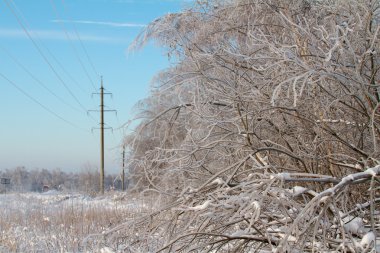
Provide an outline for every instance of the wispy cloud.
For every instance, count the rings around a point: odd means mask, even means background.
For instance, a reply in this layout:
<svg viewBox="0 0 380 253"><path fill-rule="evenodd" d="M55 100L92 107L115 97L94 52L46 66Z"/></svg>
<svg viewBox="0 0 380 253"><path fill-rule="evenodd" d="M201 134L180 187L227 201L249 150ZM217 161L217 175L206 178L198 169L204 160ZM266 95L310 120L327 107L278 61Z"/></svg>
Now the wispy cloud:
<svg viewBox="0 0 380 253"><path fill-rule="evenodd" d="M98 25L116 27L120 27L139 28L146 27L146 25L145 24L131 23L120 23L116 22L100 21L82 20L52 20L52 22L57 23L74 23L81 24Z"/></svg>
<svg viewBox="0 0 380 253"><path fill-rule="evenodd" d="M67 40L66 34L64 32L53 30L30 30L28 31L33 38L37 38L43 40ZM88 34L80 34L80 40L92 42L107 43L128 43L131 41L127 41L126 38L110 37L101 36ZM21 29L0 29L0 37L8 39L29 39L25 32ZM68 34L71 40L74 41L79 40L79 38L74 34L69 32Z"/></svg>

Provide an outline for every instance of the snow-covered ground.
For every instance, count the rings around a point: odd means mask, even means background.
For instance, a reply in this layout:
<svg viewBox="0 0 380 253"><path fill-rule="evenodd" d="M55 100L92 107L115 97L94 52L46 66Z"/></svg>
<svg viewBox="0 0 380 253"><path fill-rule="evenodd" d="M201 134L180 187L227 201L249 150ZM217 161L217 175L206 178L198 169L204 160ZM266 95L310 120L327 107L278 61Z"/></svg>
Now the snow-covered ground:
<svg viewBox="0 0 380 253"><path fill-rule="evenodd" d="M81 194L65 193L54 191L50 191L45 193L12 193L0 195L0 252L78 252L102 247L99 242L91 239L91 235L96 234L100 234L104 231L128 219L133 219L134 216L148 211L149 203L144 203L136 197L131 197L124 193L108 193L103 196L93 197Z"/></svg>
<svg viewBox="0 0 380 253"><path fill-rule="evenodd" d="M155 246L162 238L159 233L159 228L154 234L142 235L138 233L146 231L144 227L130 227L131 221L141 220L134 225L145 224L141 221L143 215L153 211L152 208L158 199L146 197L144 201L136 195L132 196L126 193L110 192L102 196L92 196L75 193L65 193L54 191L43 193L18 193L0 194L0 253L17 252L99 252L107 253L114 252L123 252L131 243L130 237L148 239L146 249L150 247L155 251ZM363 219L348 216L342 220L345 222L344 229L349 230L354 237L363 228ZM375 235L367 229L361 238L355 240L359 248L372 248L371 244L375 239ZM206 212L210 203L205 201L203 204L190 208L191 212ZM231 237L245 235L243 231L239 231ZM135 252L145 252L138 245ZM114 236L113 240L106 240L107 236ZM115 229L120 223L122 228ZM379 248L380 241L376 240ZM302 189L297 187L294 191Z"/></svg>

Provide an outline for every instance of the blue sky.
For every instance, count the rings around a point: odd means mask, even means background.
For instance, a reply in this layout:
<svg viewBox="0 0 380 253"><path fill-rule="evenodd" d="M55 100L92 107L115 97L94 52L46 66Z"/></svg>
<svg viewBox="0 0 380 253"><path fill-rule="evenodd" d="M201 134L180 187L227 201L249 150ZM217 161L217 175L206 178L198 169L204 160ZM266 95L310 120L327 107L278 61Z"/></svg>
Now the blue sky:
<svg viewBox="0 0 380 253"><path fill-rule="evenodd" d="M98 90L100 83L99 75L103 76L105 89L113 93L113 97L105 97L105 103L109 109L116 109L119 114L106 113L105 122L116 130L106 132L106 172L116 173L120 168L121 150L118 146L122 138L122 133L117 127L133 118L133 107L136 102L148 95L150 82L154 75L169 65L163 50L151 44L138 52L129 52L128 47L133 40L149 22L165 14L176 12L189 5L190 0L12 0L0 0L0 102L2 119L0 126L0 170L20 166L51 169L58 168L70 171L81 170L89 166L98 167L99 161L99 132L96 128L99 122L97 113L91 113L92 117L87 116L86 111L99 109L99 97L90 95Z"/></svg>

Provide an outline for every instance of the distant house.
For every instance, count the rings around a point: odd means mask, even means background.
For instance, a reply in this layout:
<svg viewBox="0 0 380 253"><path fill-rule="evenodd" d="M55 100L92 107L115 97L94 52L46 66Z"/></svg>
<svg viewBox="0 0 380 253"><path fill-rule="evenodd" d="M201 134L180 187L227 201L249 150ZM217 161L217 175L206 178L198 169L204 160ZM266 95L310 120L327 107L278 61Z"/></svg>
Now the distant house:
<svg viewBox="0 0 380 253"><path fill-rule="evenodd" d="M3 184L10 184L10 178L0 178L0 183Z"/></svg>

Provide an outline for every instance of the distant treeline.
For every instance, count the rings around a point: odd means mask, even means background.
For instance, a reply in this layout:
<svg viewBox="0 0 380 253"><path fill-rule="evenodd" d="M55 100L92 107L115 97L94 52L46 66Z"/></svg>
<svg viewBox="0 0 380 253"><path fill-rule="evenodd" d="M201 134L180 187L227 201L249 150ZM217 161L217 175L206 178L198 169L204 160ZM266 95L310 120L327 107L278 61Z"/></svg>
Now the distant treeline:
<svg viewBox="0 0 380 253"><path fill-rule="evenodd" d="M94 193L99 191L99 174L97 171L88 169L80 172L65 172L59 169L50 170L44 169L27 169L24 167L15 167L17 168L0 170L0 178L10 178L10 184L5 186L6 185L0 185L0 193L5 190L9 191L28 192L26 191L40 192L46 190L75 191L78 191L90 193ZM121 189L121 183L120 178L116 175L105 175L105 184L106 190L117 190Z"/></svg>

